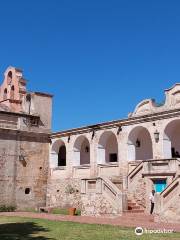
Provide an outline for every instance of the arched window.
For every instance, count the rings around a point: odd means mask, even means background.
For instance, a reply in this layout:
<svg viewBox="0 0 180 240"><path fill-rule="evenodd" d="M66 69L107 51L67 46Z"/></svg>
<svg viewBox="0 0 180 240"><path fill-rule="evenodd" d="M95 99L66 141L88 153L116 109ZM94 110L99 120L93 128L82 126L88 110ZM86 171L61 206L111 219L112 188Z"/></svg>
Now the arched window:
<svg viewBox="0 0 180 240"><path fill-rule="evenodd" d="M141 126L136 126L130 133L128 139L128 160L132 161L137 160L143 160L152 159L153 157L152 142L151 137L149 132L146 128Z"/></svg>
<svg viewBox="0 0 180 240"><path fill-rule="evenodd" d="M7 98L7 88L4 89L3 99L6 100Z"/></svg>
<svg viewBox="0 0 180 240"><path fill-rule="evenodd" d="M74 166L82 165L86 164L90 164L90 145L88 139L84 136L79 136L76 140L74 146Z"/></svg>
<svg viewBox="0 0 180 240"><path fill-rule="evenodd" d="M66 166L66 149L65 145L61 145L63 146L60 146L58 156L58 166Z"/></svg>
<svg viewBox="0 0 180 240"><path fill-rule="evenodd" d="M15 85L11 86L10 99L14 99L14 89L15 91L14 86Z"/></svg>
<svg viewBox="0 0 180 240"><path fill-rule="evenodd" d="M7 83L10 84L12 80L12 71L9 71L7 77Z"/></svg>
<svg viewBox="0 0 180 240"><path fill-rule="evenodd" d="M50 167L65 166L66 166L67 162L66 164L66 147L64 141L63 141L60 139L56 140L52 145L50 159Z"/></svg>
<svg viewBox="0 0 180 240"><path fill-rule="evenodd" d="M179 119L171 121L169 124L168 123L164 131L163 141L163 145L164 157L167 158L180 158L180 119Z"/></svg>
<svg viewBox="0 0 180 240"><path fill-rule="evenodd" d="M118 146L117 139L114 133L110 131L105 131L101 136L99 140L98 149L98 162L99 164L108 163L118 162Z"/></svg>

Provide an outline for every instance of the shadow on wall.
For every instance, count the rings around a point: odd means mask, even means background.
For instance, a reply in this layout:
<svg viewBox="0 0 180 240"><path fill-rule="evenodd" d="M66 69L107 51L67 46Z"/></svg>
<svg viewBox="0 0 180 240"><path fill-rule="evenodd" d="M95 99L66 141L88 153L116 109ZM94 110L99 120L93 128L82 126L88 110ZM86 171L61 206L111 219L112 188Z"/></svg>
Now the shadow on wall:
<svg viewBox="0 0 180 240"><path fill-rule="evenodd" d="M52 238L48 238L41 235L44 235L44 232L48 232L48 229L39 226L35 223L31 222L27 222L23 223L10 223L0 224L0 239L7 240L47 240L55 240Z"/></svg>

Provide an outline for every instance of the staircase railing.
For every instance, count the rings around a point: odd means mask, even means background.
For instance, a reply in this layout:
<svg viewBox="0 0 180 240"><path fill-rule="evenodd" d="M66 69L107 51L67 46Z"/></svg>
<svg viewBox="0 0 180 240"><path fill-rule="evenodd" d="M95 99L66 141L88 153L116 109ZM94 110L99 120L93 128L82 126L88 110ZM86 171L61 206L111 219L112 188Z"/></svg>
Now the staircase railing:
<svg viewBox="0 0 180 240"><path fill-rule="evenodd" d="M134 178L143 168L143 162L142 162L136 166L128 175L128 185L132 182Z"/></svg>
<svg viewBox="0 0 180 240"><path fill-rule="evenodd" d="M162 192L158 194L158 192L155 196L155 212L158 214L164 213L169 207L174 205L176 201L175 197L176 199L177 195L179 199L180 193L180 175L177 175L177 176Z"/></svg>
<svg viewBox="0 0 180 240"><path fill-rule="evenodd" d="M161 197L161 209L162 207L164 211L169 205L170 207L170 205L173 201L174 197L176 197L177 193L179 196L180 192L180 175L179 175L171 182L172 183L168 185L160 195Z"/></svg>
<svg viewBox="0 0 180 240"><path fill-rule="evenodd" d="M85 179L82 179L81 188L81 194L102 194L104 198L106 198L107 201L111 203L111 205L115 208L118 213L120 213L124 212L122 211L127 209L127 203L126 194L123 193L115 184L111 182L111 180L106 177L102 176L101 177Z"/></svg>

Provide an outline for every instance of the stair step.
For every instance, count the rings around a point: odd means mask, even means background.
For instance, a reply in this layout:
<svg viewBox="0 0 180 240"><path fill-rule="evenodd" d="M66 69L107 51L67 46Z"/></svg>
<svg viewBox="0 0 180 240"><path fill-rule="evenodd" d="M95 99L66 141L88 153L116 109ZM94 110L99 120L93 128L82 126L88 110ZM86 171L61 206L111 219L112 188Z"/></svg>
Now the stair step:
<svg viewBox="0 0 180 240"><path fill-rule="evenodd" d="M128 206L136 206L137 204L136 203L132 203L128 202Z"/></svg>
<svg viewBox="0 0 180 240"><path fill-rule="evenodd" d="M144 210L142 209L130 209L132 210L127 210L124 212L133 213L144 213Z"/></svg>
<svg viewBox="0 0 180 240"><path fill-rule="evenodd" d="M128 204L128 210L142 210L140 206L136 205L130 206Z"/></svg>

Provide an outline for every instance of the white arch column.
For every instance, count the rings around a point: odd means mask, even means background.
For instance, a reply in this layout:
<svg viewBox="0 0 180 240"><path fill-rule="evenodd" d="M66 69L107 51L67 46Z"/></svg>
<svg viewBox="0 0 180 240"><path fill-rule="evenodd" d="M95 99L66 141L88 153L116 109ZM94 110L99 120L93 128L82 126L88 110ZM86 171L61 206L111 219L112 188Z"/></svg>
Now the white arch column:
<svg viewBox="0 0 180 240"><path fill-rule="evenodd" d="M57 153L51 150L50 153L50 157L49 158L50 160L49 165L50 163L50 168L54 168L58 166L58 157Z"/></svg>
<svg viewBox="0 0 180 240"><path fill-rule="evenodd" d="M163 156L166 160L167 159L172 157L171 148L171 141L166 137L163 138L163 144L162 142L163 146Z"/></svg>
<svg viewBox="0 0 180 240"><path fill-rule="evenodd" d="M162 146L163 152L164 159L165 158L179 157L180 155L180 119L174 119L170 121L165 125L164 131L162 135L163 137L163 142L162 140L163 148Z"/></svg>
<svg viewBox="0 0 180 240"><path fill-rule="evenodd" d="M97 163L100 164L104 164L105 162L105 148L102 146L100 146L97 144L98 149L97 156L98 154L97 159Z"/></svg>
<svg viewBox="0 0 180 240"><path fill-rule="evenodd" d="M134 144L133 144L130 142L127 143L128 149L126 150L128 150L127 154L129 162L130 161L135 161L136 152Z"/></svg>
<svg viewBox="0 0 180 240"><path fill-rule="evenodd" d="M97 143L97 139L96 134L93 138L92 140L91 138L90 145L90 176L93 177L97 177L97 160L96 162L97 156L97 149L98 145Z"/></svg>
<svg viewBox="0 0 180 240"><path fill-rule="evenodd" d="M152 137L148 129L140 125L139 126L135 126L134 128L130 130L129 135L127 140L128 152L128 161L141 160L153 159L153 142Z"/></svg>

